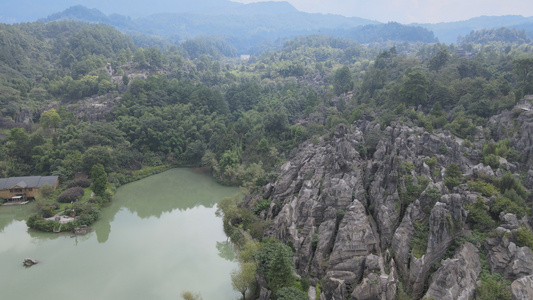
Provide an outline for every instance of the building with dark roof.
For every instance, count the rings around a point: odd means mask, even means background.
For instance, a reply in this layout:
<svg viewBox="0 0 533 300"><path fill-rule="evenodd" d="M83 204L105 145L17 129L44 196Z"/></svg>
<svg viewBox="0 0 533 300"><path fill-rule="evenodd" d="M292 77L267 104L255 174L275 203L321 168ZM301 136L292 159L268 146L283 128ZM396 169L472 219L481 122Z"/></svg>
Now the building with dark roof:
<svg viewBox="0 0 533 300"><path fill-rule="evenodd" d="M20 177L0 178L0 198L7 199L21 199L34 198L39 191L39 189L45 185L49 185L55 190L59 183L58 176L29 176L25 177Z"/></svg>

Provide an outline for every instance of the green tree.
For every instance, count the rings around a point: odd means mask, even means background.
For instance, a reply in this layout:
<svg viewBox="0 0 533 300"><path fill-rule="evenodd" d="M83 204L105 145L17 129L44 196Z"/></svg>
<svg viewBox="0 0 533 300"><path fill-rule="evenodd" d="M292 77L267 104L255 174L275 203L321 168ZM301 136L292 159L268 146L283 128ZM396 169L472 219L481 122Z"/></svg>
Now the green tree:
<svg viewBox="0 0 533 300"><path fill-rule="evenodd" d="M427 77L423 74L418 71L417 72L409 73L406 78L399 92L400 99L404 102L408 104L417 106L426 104L428 96L428 87L429 83Z"/></svg>
<svg viewBox="0 0 533 300"><path fill-rule="evenodd" d="M445 66L448 61L450 57L449 53L446 49L442 49L432 58L431 58L429 62L429 66L428 66L430 70L438 72L443 66Z"/></svg>
<svg viewBox="0 0 533 300"><path fill-rule="evenodd" d="M104 168L102 164L97 164L92 167L91 172L91 180L92 184L91 188L96 195L102 197L104 196L107 185L108 178Z"/></svg>
<svg viewBox="0 0 533 300"><path fill-rule="evenodd" d="M453 163L452 163L446 168L445 172L445 176L444 181L446 185L450 190L454 188L456 186L462 183L462 173L461 169L457 164Z"/></svg>
<svg viewBox="0 0 533 300"><path fill-rule="evenodd" d="M255 283L256 266L254 262L244 262L246 263L241 263L239 269L236 269L231 272L231 277L233 289L240 292L242 295L242 300L245 300L247 291L252 288Z"/></svg>
<svg viewBox="0 0 533 300"><path fill-rule="evenodd" d="M288 287L292 286L295 282L295 278L293 275L293 269L294 267L291 258L286 255L281 247L277 247L277 248L274 254L274 258L270 264L268 272L266 277L269 288L275 293L279 290L284 287Z"/></svg>
<svg viewBox="0 0 533 300"><path fill-rule="evenodd" d="M335 72L334 79L334 90L337 95L341 95L339 94L345 93L353 89L354 83L352 74L350 70L347 66L343 66L343 67L339 69Z"/></svg>
<svg viewBox="0 0 533 300"><path fill-rule="evenodd" d="M127 86L128 85L130 80L129 79L128 75L126 74L124 74L122 78L122 80L123 84Z"/></svg>
<svg viewBox="0 0 533 300"><path fill-rule="evenodd" d="M533 69L533 58L524 58L522 59L518 59L514 61L513 62L515 70L517 73L519 78L524 86L526 85L528 81L532 79Z"/></svg>
<svg viewBox="0 0 533 300"><path fill-rule="evenodd" d="M41 125L45 128L51 128L55 129L60 126L61 122L61 118L57 111L54 109L44 111L41 115L40 120Z"/></svg>

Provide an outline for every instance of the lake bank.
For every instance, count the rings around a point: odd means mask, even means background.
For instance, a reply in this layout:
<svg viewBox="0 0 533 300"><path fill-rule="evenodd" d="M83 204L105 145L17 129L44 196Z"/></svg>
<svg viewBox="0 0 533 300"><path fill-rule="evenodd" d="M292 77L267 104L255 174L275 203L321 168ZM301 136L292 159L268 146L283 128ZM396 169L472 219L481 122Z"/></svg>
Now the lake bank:
<svg viewBox="0 0 533 300"><path fill-rule="evenodd" d="M230 273L237 263L226 259L232 257L227 252L226 237L222 228L222 219L215 217L216 203L224 197L233 195L239 189L220 186L207 174L201 174L185 169L172 169L165 172L125 185L118 190L110 206L102 209L100 219L93 224L94 231L84 236L70 237L70 235L45 233L28 230L21 215L30 210L31 204L16 212L0 211L0 263L4 270L0 276L0 287L3 291L2 298L11 299L49 298L62 299L120 299L124 298L139 299L178 299L182 291L200 292L205 300L237 297L231 286ZM34 258L42 262L28 269L22 268L22 260L26 257Z"/></svg>

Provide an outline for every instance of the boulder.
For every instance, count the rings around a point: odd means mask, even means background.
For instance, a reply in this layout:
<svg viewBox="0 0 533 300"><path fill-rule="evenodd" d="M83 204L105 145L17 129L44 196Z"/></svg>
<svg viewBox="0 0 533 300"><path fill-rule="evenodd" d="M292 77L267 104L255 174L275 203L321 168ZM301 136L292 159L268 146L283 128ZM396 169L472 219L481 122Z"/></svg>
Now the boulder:
<svg viewBox="0 0 533 300"><path fill-rule="evenodd" d="M511 285L512 300L528 300L533 299L533 275L529 276L526 276L515 280Z"/></svg>
<svg viewBox="0 0 533 300"><path fill-rule="evenodd" d="M27 267L29 267L34 265L38 263L38 261L34 259L30 258L25 258L23 262L23 265Z"/></svg>

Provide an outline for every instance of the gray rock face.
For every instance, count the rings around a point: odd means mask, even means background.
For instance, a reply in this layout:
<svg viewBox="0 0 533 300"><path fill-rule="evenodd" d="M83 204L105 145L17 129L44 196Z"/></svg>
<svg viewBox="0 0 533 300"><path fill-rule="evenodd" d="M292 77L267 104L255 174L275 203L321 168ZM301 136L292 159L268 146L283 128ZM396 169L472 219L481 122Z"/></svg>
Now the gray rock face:
<svg viewBox="0 0 533 300"><path fill-rule="evenodd" d="M408 206L402 222L395 232L392 242L392 248L395 254L396 262L402 277L407 278L409 277L409 265L411 254L410 243L415 233L414 221L421 220L424 216L418 200Z"/></svg>
<svg viewBox="0 0 533 300"><path fill-rule="evenodd" d="M526 276L516 280L511 284L511 288L512 298L514 300L528 300L533 299L533 276Z"/></svg>
<svg viewBox="0 0 533 300"><path fill-rule="evenodd" d="M462 209L462 197L457 194L453 194L441 196L441 202L437 202L431 211L429 222L429 233L426 253L417 259L414 255L411 256L410 267L409 282L412 287L412 293L415 298L421 296L423 291L425 282L428 276L431 266L435 263L439 261L453 241L456 238L461 234L466 214Z"/></svg>
<svg viewBox="0 0 533 300"><path fill-rule="evenodd" d="M500 231L497 236L488 238L485 242L485 248L487 251L487 259L492 272L502 273L507 280L514 280L526 276L533 275L533 252L527 247L519 247L513 242L509 240L506 233L510 231L500 227L496 230Z"/></svg>
<svg viewBox="0 0 533 300"><path fill-rule="evenodd" d="M491 133L495 140L498 140L508 138L515 149L521 154L519 160L519 166L526 170L530 170L533 169L533 165L532 161L533 155L533 106L527 102L523 104L518 105L511 111L505 111L498 115L491 117L487 127L491 129ZM527 179L525 183L528 188L533 188L533 181ZM512 171L516 166L505 162L504 167L508 168Z"/></svg>
<svg viewBox="0 0 533 300"><path fill-rule="evenodd" d="M460 299L464 300L473 298L474 291L477 279L481 271L481 264L478 249L470 243L466 242L461 247L452 259L447 259L442 262L442 267L431 276L429 288L424 298L431 298L445 300L453 300Z"/></svg>
<svg viewBox="0 0 533 300"><path fill-rule="evenodd" d="M352 284L359 281L363 274L365 259L368 254L373 253L379 253L378 239L374 234L364 208L358 200L354 200L352 204L347 210L340 224L332 252L330 256L328 269L331 270L329 275L333 276L338 271L344 271L353 273L353 280L348 280L346 284Z"/></svg>
<svg viewBox="0 0 533 300"><path fill-rule="evenodd" d="M445 299L467 299L471 297L479 271L479 255L471 244L465 244L452 259L440 262L454 240L464 234L467 213L463 208L464 204L474 202L480 195L464 183L450 191L444 185L445 168L452 163L457 163L465 174L473 176L482 175L497 176L504 170L495 171L481 164L480 145L466 148L461 145L462 140L454 137L444 131L432 135L407 121L403 123L392 122L387 128L365 118L349 127L340 124L333 133L316 141L303 143L280 168L278 180L265 186L258 197L272 200L272 206L261 216L273 221L265 233L293 246L296 271L300 276L309 278L312 283L322 281L320 299L395 299L399 277L403 278L403 286L415 298L422 298L432 264L441 262L443 267L432 277L427 295ZM533 258L530 250L499 239L485 243L491 268L495 272L503 272L507 279L513 280L533 274ZM420 257L415 257L412 251L414 237L418 243L427 239L426 252ZM511 215L503 215L504 226L509 229L517 228L518 220ZM523 149L529 149L529 138L515 137ZM512 171L518 168L513 163L501 160L502 165ZM416 231L421 225L428 229L427 236L419 235ZM494 119L493 124L503 124L503 119ZM522 122L533 124L533 114L531 123L524 115ZM483 133L476 136L483 143ZM360 149L369 149L373 149L360 153ZM250 203L243 206L253 207Z"/></svg>

